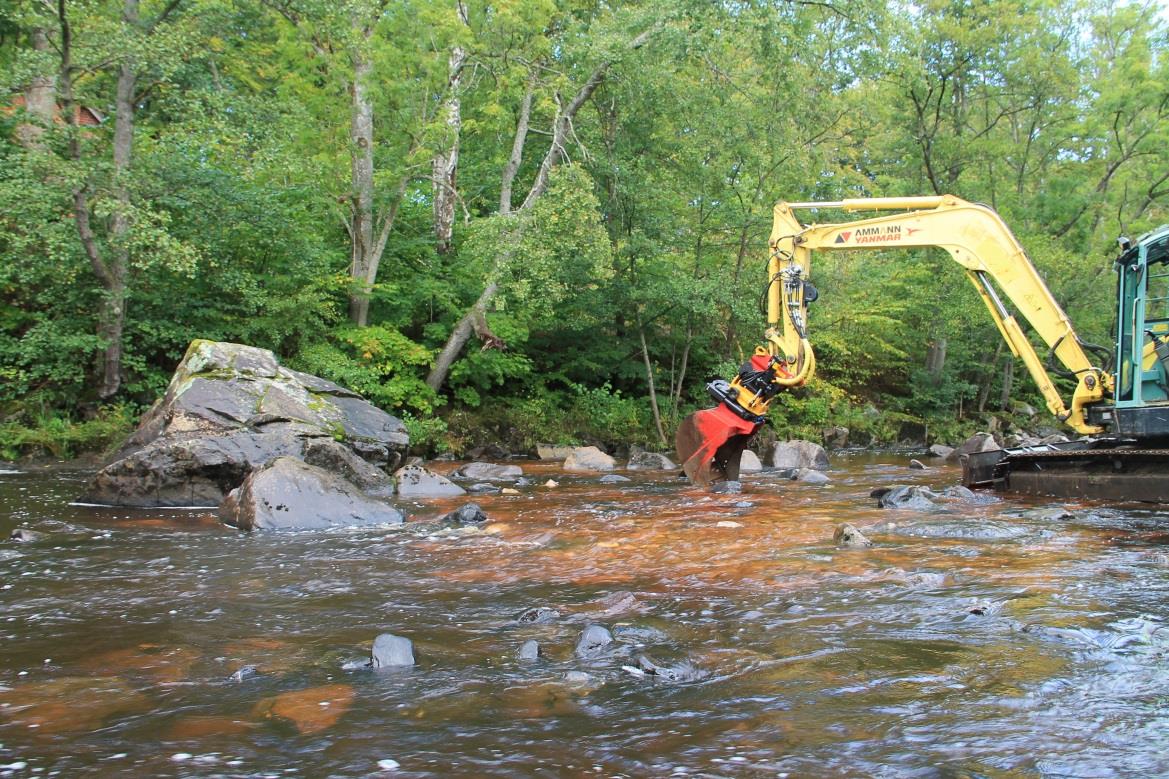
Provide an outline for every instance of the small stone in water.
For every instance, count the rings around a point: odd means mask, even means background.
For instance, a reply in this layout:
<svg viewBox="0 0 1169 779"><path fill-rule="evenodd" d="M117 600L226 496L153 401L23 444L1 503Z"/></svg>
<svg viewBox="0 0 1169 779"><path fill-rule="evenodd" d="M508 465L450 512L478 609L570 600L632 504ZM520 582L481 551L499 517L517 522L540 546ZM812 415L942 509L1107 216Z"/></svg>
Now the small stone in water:
<svg viewBox="0 0 1169 779"><path fill-rule="evenodd" d="M834 541L838 547L847 548L860 548L872 546L872 542L850 523L843 523L836 528L834 535Z"/></svg>
<svg viewBox="0 0 1169 779"><path fill-rule="evenodd" d="M560 615L558 611L554 609L546 607L534 607L526 610L517 617L517 621L523 624L547 624L553 622L558 619Z"/></svg>
<svg viewBox="0 0 1169 779"><path fill-rule="evenodd" d="M401 764L397 761L392 759L382 759L377 762L379 770L386 771L393 771L399 768Z"/></svg>
<svg viewBox="0 0 1169 779"><path fill-rule="evenodd" d="M727 520L723 520L716 523L716 527L725 528L739 528L744 526L741 523Z"/></svg>
<svg viewBox="0 0 1169 779"><path fill-rule="evenodd" d="M924 470L928 468L919 460L915 459L911 459L909 465L910 469L920 470Z"/></svg>
<svg viewBox="0 0 1169 779"><path fill-rule="evenodd" d="M602 625L591 624L582 631L575 648L575 652L578 657L594 657L613 641L610 631Z"/></svg>
<svg viewBox="0 0 1169 779"><path fill-rule="evenodd" d="M372 652L371 665L375 668L399 666L411 666L415 664L412 642L408 639L388 633L378 635L375 640Z"/></svg>
<svg viewBox="0 0 1169 779"><path fill-rule="evenodd" d="M181 753L176 753L171 756L171 760L176 762L180 762L185 761L190 759L194 756L190 753L180 752Z"/></svg>
<svg viewBox="0 0 1169 779"><path fill-rule="evenodd" d="M559 486L559 482L552 479L548 479L543 486L551 488Z"/></svg>
<svg viewBox="0 0 1169 779"><path fill-rule="evenodd" d="M534 640L529 640L522 645L518 652L518 659L529 661L538 659L540 654L540 648L538 642Z"/></svg>

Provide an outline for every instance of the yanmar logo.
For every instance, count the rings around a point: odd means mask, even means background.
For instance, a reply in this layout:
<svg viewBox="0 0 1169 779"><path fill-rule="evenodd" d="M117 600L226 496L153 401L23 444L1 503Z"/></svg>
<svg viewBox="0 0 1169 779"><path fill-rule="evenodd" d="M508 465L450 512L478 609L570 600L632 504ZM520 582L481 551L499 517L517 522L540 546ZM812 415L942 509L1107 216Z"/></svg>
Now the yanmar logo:
<svg viewBox="0 0 1169 779"><path fill-rule="evenodd" d="M860 228L853 231L841 231L834 240L834 244L865 244L879 242L899 241L903 237L901 225L886 225Z"/></svg>

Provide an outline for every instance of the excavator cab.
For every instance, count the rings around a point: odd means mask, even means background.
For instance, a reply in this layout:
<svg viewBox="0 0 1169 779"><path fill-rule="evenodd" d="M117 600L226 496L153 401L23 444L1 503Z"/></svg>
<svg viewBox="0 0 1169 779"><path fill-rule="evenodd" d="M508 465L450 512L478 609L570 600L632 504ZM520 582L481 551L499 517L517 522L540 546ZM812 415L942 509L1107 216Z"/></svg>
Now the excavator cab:
<svg viewBox="0 0 1169 779"><path fill-rule="evenodd" d="M1113 408L1100 410L1112 417L1110 421L1115 434L1145 439L1169 436L1169 224L1142 236L1135 242L1120 238L1121 253L1115 263L1117 278L1116 388Z"/></svg>

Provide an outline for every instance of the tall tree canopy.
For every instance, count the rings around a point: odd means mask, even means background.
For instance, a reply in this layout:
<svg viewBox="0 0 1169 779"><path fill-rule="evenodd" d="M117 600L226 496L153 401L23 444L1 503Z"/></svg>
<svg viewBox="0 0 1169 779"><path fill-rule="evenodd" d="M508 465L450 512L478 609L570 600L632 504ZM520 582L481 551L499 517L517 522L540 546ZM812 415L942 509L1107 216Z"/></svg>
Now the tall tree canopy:
<svg viewBox="0 0 1169 779"><path fill-rule="evenodd" d="M238 340L274 349L292 363L349 384L400 414L440 445L457 446L460 420L472 417L503 435L661 439L701 399L703 381L732 370L762 334L757 301L774 201L943 193L989 203L1003 214L1086 339L1108 342L1112 316L1110 258L1114 239L1169 221L1169 29L1156 4L1071 0L927 0L915 3L708 2L536 0L6 0L0 6L0 413L6 421L92 415L102 404L148 404L192 337ZM822 425L870 406L903 417L946 421L1000 406L1004 395L1028 396L980 303L943 254L855 254L819 260L813 275L823 294L812 314L812 338L821 355L821 378L785 407L791 425Z"/></svg>

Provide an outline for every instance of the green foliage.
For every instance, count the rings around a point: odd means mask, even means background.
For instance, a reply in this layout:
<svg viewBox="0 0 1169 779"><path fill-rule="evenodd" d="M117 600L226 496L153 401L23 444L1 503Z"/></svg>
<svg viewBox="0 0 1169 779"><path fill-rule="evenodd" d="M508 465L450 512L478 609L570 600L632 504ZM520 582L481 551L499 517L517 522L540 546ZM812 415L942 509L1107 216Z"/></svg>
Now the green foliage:
<svg viewBox="0 0 1169 779"><path fill-rule="evenodd" d="M137 419L137 412L133 407L125 405L101 407L94 418L78 422L45 410L20 415L0 423L0 459L13 460L27 456L50 456L54 458L72 458L85 453L107 454L122 443L132 430Z"/></svg>
<svg viewBox="0 0 1169 779"><path fill-rule="evenodd" d="M79 134L75 160L67 126L49 126L39 147L17 142L29 112L0 110L0 403L10 452L79 450L104 422L71 423L96 402L95 371L105 344L97 334L106 295L80 243L73 193L85 188L100 252L128 254L122 400L139 405L154 400L192 337L238 341L273 349L292 365L329 377L404 415L420 448L459 451L489 433L522 448L538 441L656 443L648 397L651 379L667 426L706 401L703 382L733 373L765 327L757 307L773 202L943 192L991 204L1003 215L1085 340L1108 344L1113 314L1110 263L1114 238L1169 222L1168 34L1156 6L1060 0L929 0L914 4L852 3L846 16L821 3L558 3L547 0L471 6L465 22L446 0L408 0L396 4L190 0L150 27L164 3L143 3L143 25L127 25L115 4L70 3L78 102L109 117ZM940 251L821 254L811 270L822 295L809 314L820 377L780 402L773 416L782 434L810 436L835 423L892 443L903 423L954 436L998 406L1009 354L961 271ZM351 77L358 60L371 64L375 215L395 214L371 297L368 329L345 326L354 209ZM32 48L34 27L60 42L53 5L18 4L0 15L0 87L12 97L60 67L59 50ZM465 348L438 394L423 381L451 330L490 283L500 288L484 320L506 349ZM432 160L456 141L449 107L457 96L461 108L454 250L435 252ZM139 73L131 164L115 176L113 109L119 68L126 63ZM589 83L544 196L519 211L547 152L553 123ZM500 188L526 93L531 120L507 216L498 216ZM1035 402L1036 390L1018 365L1012 396ZM930 342L948 346L941 371L923 370ZM456 87L448 68L456 45L468 56ZM820 222L854 217L821 210Z"/></svg>
<svg viewBox="0 0 1169 779"><path fill-rule="evenodd" d="M388 409L400 409L422 415L430 415L438 401L434 393L419 376L419 369L427 365L431 359L429 351L392 328L381 326L361 328L345 326L334 330L328 339L306 346L295 361L295 365L302 370L327 378L360 393L376 405Z"/></svg>

